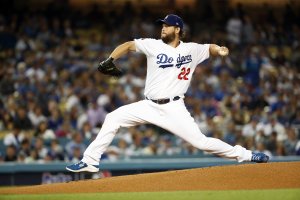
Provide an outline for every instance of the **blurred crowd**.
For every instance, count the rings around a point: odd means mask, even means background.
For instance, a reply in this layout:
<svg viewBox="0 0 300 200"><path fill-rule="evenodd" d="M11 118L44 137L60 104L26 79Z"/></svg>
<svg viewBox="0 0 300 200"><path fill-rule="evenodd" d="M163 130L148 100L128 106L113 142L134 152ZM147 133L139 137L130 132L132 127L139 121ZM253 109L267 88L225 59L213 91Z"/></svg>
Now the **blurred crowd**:
<svg viewBox="0 0 300 200"><path fill-rule="evenodd" d="M116 64L126 71L126 75L118 80L104 76L97 71L97 64L108 56L115 47L123 42L136 38L159 37L160 27L155 24L156 18L162 18L168 13L155 13L146 8L136 13L130 4L126 4L120 11L101 12L100 7L95 7L88 13L83 14L68 9L57 11L50 7L43 11L0 14L0 130L1 134L0 147L0 162L15 161L24 163L61 161L74 162L80 160L87 145L96 137L107 114L120 106L144 99L143 91L146 71L146 60L144 55L133 53L118 60ZM212 58L198 65L185 98L186 106L205 135L221 139L232 145L239 144L251 150L265 153L271 156L300 155L300 37L299 14L293 10L293 5L288 5L275 15L271 6L265 5L267 12L255 13L256 19L240 4L220 20L205 13L200 13L188 7L176 11L186 22L186 40L201 43L213 43L229 46L230 56L224 59ZM201 155L205 154L179 138L164 130L152 125L143 125L131 128L121 128L102 159L117 159L137 156L176 155Z"/></svg>

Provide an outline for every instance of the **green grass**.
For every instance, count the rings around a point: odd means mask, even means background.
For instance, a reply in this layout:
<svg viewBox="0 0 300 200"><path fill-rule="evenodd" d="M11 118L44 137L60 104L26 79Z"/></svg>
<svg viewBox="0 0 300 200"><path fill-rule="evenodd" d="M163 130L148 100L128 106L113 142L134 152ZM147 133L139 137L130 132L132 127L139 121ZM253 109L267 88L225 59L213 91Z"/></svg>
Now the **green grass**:
<svg viewBox="0 0 300 200"><path fill-rule="evenodd" d="M102 200L100 199L107 200L199 200L203 199L216 200L253 200L251 199L260 200L268 199L277 200L298 200L300 196L300 189L279 189L277 190L240 190L218 191L190 191L168 192L154 192L114 193L96 193L74 194L64 194L30 195L0 195L0 200L35 200L39 199L48 200L83 200L95 200L93 199Z"/></svg>

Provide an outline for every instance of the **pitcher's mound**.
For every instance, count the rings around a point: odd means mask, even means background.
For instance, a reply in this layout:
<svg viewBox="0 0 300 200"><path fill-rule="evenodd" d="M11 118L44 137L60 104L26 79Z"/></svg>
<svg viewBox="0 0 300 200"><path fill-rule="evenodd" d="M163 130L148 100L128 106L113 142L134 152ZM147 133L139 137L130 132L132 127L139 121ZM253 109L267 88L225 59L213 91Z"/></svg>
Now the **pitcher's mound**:
<svg viewBox="0 0 300 200"><path fill-rule="evenodd" d="M95 180L87 180L56 184L9 188L0 190L0 194L27 194L62 193L82 193L91 192L95 193L100 192L139 192L162 191L204 190L229 190L252 189L266 189L289 188L300 188L300 162L280 162L278 163L256 164L248 164L228 166L221 166L195 169L171 171L165 172L134 175L114 177Z"/></svg>

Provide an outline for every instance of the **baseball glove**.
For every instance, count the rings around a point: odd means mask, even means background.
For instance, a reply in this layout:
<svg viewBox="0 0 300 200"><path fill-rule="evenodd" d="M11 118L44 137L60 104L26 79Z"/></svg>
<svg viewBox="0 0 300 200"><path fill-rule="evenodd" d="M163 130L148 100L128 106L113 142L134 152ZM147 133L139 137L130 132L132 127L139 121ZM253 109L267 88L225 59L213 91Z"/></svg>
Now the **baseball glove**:
<svg viewBox="0 0 300 200"><path fill-rule="evenodd" d="M122 70L116 67L117 66L113 63L113 59L114 58L110 57L109 58L99 63L98 68L98 70L102 73L106 75L108 75L119 78L120 77L124 74Z"/></svg>

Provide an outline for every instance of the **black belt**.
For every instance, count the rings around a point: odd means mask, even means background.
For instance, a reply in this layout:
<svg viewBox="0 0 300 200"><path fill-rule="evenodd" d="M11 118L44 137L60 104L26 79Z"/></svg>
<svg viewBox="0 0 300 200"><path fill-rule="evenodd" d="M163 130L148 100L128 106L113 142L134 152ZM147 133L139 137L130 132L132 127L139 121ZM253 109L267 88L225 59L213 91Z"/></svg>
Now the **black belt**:
<svg viewBox="0 0 300 200"><path fill-rule="evenodd" d="M154 100L156 99L150 99L146 97L147 100L151 100L153 102L157 104L166 104L170 102L171 100L171 98L159 99ZM179 96L175 96L173 99L173 101L179 100L181 98Z"/></svg>

